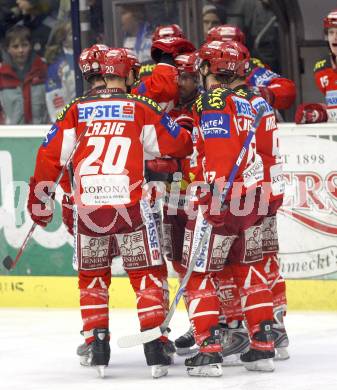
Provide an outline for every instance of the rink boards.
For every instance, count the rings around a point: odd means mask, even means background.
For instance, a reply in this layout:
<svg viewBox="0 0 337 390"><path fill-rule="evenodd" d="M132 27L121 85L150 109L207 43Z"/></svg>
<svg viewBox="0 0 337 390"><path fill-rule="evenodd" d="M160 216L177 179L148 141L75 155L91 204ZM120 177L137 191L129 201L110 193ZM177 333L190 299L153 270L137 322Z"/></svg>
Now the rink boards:
<svg viewBox="0 0 337 390"><path fill-rule="evenodd" d="M297 125L289 123L279 125L281 155L283 159L286 182L286 194L284 204L278 215L278 231L280 242L280 252L281 270L287 281L289 308L299 310L337 310L337 170L336 161L337 129L335 124ZM0 306L39 307L75 307L79 305L76 274L72 267L72 238L66 231L61 221L59 204L63 195L61 191L56 194L56 211L53 221L47 229L37 228L17 267L10 274L0 263ZM14 257L31 225L31 221L25 208L28 186L28 179L33 173L36 152L41 140L48 130L46 126L0 126L0 260L9 255ZM113 279L111 289L111 307L122 308L134 307L136 301L120 262L113 265ZM176 281L173 277L170 281L170 288L173 293L177 286Z"/></svg>

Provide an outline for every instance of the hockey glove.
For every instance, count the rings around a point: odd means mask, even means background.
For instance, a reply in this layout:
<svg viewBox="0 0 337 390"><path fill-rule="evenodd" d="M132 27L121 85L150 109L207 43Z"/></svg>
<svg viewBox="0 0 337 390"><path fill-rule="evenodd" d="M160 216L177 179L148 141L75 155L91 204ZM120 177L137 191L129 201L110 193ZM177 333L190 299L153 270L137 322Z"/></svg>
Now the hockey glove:
<svg viewBox="0 0 337 390"><path fill-rule="evenodd" d="M300 104L297 108L295 115L295 123L298 124L319 123L323 122L327 122L328 118L325 105L320 103L308 103L304 104Z"/></svg>
<svg viewBox="0 0 337 390"><path fill-rule="evenodd" d="M175 65L173 59L178 55L184 53L189 53L195 51L195 47L191 42L186 39L179 37L170 37L168 38L164 38L156 40L152 43L151 52L151 56L153 60L157 63L161 62L170 63L171 65Z"/></svg>
<svg viewBox="0 0 337 390"><path fill-rule="evenodd" d="M161 173L172 173L172 174L180 170L178 161L175 159L171 159L157 158L153 160L147 160L146 163L146 167L152 171L152 172Z"/></svg>
<svg viewBox="0 0 337 390"><path fill-rule="evenodd" d="M190 117L186 115L182 114L174 120L174 122L179 124L180 126L184 128L190 132L192 132L193 128L193 119Z"/></svg>
<svg viewBox="0 0 337 390"><path fill-rule="evenodd" d="M63 195L62 204L62 220L67 229L68 232L72 235L74 235L73 228L74 223L73 216L73 206L74 204L72 198L65 194Z"/></svg>
<svg viewBox="0 0 337 390"><path fill-rule="evenodd" d="M49 194L49 190L47 185L43 182L37 183L34 177L31 177L29 184L29 192L27 208L31 217L34 222L43 227L47 227L47 224L51 222L53 216L54 204L53 200L55 196L55 193L53 194L51 199L48 199Z"/></svg>
<svg viewBox="0 0 337 390"><path fill-rule="evenodd" d="M212 189L207 191L201 189L201 187L198 187L196 194L198 199L198 203L202 210L203 216L208 223L215 227L220 227L224 225L226 216L228 212L228 208L225 206L220 204L220 198L219 194L213 195Z"/></svg>

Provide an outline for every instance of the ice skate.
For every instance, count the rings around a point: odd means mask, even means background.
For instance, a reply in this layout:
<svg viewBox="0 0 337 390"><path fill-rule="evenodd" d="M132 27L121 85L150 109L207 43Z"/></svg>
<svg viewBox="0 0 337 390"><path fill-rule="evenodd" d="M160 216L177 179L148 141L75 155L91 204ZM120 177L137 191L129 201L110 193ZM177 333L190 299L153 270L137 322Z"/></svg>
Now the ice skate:
<svg viewBox="0 0 337 390"><path fill-rule="evenodd" d="M275 356L274 360L286 360L290 358L287 348L289 345L289 341L285 327L283 321L283 312L278 312L274 314L275 319L272 330L273 340L274 338L275 350Z"/></svg>
<svg viewBox="0 0 337 390"><path fill-rule="evenodd" d="M108 329L94 329L93 334L95 338L94 341L89 344L84 343L80 345L77 349L77 353L80 358L80 364L84 366L93 366L97 369L99 376L103 378L105 375L105 367L108 366L110 356L109 333Z"/></svg>
<svg viewBox="0 0 337 390"><path fill-rule="evenodd" d="M192 328L190 328L187 332L175 340L176 353L180 356L189 355L197 352L199 348L195 341Z"/></svg>
<svg viewBox="0 0 337 390"><path fill-rule="evenodd" d="M222 357L220 352L221 348L220 340L221 336L221 332L220 327L212 328L211 336L206 339L202 344L198 353L192 357L185 360L185 366L187 367L187 371L188 375L193 376L217 377L222 375L222 369L221 365L222 361ZM219 352L217 350L218 348Z"/></svg>
<svg viewBox="0 0 337 390"><path fill-rule="evenodd" d="M168 368L172 361L171 357L165 352L164 344L159 338L150 342L144 344L144 352L146 359L147 365L151 367L151 374L153 378L158 378L164 376L166 376L168 372Z"/></svg>
<svg viewBox="0 0 337 390"><path fill-rule="evenodd" d="M245 368L250 371L259 371L270 372L274 371L274 364L273 359L275 356L275 352L273 347L272 328L272 321L263 321L260 325L260 331L256 332L253 336L252 345L264 345L265 350L256 349L251 346L249 350L241 355L240 358Z"/></svg>
<svg viewBox="0 0 337 390"><path fill-rule="evenodd" d="M249 347L249 338L247 329L244 329L243 322L239 321L236 328L222 328L223 335L222 342L222 355L223 359L222 366L238 366L243 364L240 358L240 354L246 351Z"/></svg>

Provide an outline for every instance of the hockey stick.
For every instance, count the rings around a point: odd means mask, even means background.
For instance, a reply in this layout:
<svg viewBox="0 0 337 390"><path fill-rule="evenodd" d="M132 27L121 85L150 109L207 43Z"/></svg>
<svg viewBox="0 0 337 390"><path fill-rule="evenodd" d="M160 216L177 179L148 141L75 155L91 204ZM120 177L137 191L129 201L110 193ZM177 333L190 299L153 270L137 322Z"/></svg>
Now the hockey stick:
<svg viewBox="0 0 337 390"><path fill-rule="evenodd" d="M97 109L94 109L89 119L85 128L78 138L71 152L62 168L62 169L53 185L49 194L46 198L46 204L50 200L53 195L63 176L69 164L72 160L75 153L81 141L88 129L92 124L97 112ZM34 222L27 234L25 238L23 243L19 249L14 260L9 255L4 258L2 263L7 270L13 269L17 264L30 238L35 230L38 223Z"/></svg>
<svg viewBox="0 0 337 390"><path fill-rule="evenodd" d="M201 252L211 231L211 225L204 219L201 225L202 226L203 234L193 255L184 277L175 296L168 313L165 319L160 326L140 333L121 337L117 341L118 347L125 348L131 347L149 342L162 336L167 329L178 304L180 299L183 294L187 284ZM220 198L222 205L227 195L233 184L235 177L243 159L248 149L253 137L265 111L265 107L261 106L250 129L244 142L243 146L231 171Z"/></svg>

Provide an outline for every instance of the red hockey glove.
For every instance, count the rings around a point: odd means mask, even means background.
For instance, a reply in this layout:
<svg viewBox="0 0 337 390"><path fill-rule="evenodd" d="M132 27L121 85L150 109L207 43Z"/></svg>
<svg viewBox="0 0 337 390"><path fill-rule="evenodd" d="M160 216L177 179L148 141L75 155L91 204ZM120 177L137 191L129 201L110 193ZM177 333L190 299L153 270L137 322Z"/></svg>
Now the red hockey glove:
<svg viewBox="0 0 337 390"><path fill-rule="evenodd" d="M74 204L72 198L67 195L63 195L62 204L62 220L67 229L67 230L71 235L75 234L73 232L73 226L74 222L73 217L73 206Z"/></svg>
<svg viewBox="0 0 337 390"><path fill-rule="evenodd" d="M153 160L147 160L146 163L146 167L152 171L158 173L174 173L180 170L178 161L175 159L169 159L157 158Z"/></svg>
<svg viewBox="0 0 337 390"><path fill-rule="evenodd" d="M51 222L53 215L53 200L56 194L53 194L52 199L47 200L48 196L48 186L43 183L44 182L37 183L34 177L31 177L29 184L29 192L27 208L31 217L34 222L43 227L46 227L49 222Z"/></svg>
<svg viewBox="0 0 337 390"><path fill-rule="evenodd" d="M298 124L319 123L323 122L327 122L328 118L325 105L320 103L308 103L304 104L300 104L297 108L295 115L295 123Z"/></svg>
<svg viewBox="0 0 337 390"><path fill-rule="evenodd" d="M161 62L163 54L167 54L171 55L173 60L177 55L184 53L189 53L195 51L195 47L191 42L186 39L179 37L171 37L167 38L163 38L157 40L152 43L151 52L151 56L156 63Z"/></svg>
<svg viewBox="0 0 337 390"><path fill-rule="evenodd" d="M186 115L182 114L173 121L176 123L177 123L182 127L191 132L192 132L193 128L193 119L190 117Z"/></svg>
<svg viewBox="0 0 337 390"><path fill-rule="evenodd" d="M200 206L203 214L203 216L208 223L215 227L220 227L224 225L226 216L228 212L228 208L224 206L221 207L220 202L220 198L218 194L213 196L212 191L208 190L207 192L198 187L196 194Z"/></svg>
<svg viewBox="0 0 337 390"><path fill-rule="evenodd" d="M272 106L273 106L275 100L275 96L272 90L273 89L271 89L267 87L260 86L256 87L253 87L254 92L264 98L267 102L269 104Z"/></svg>

